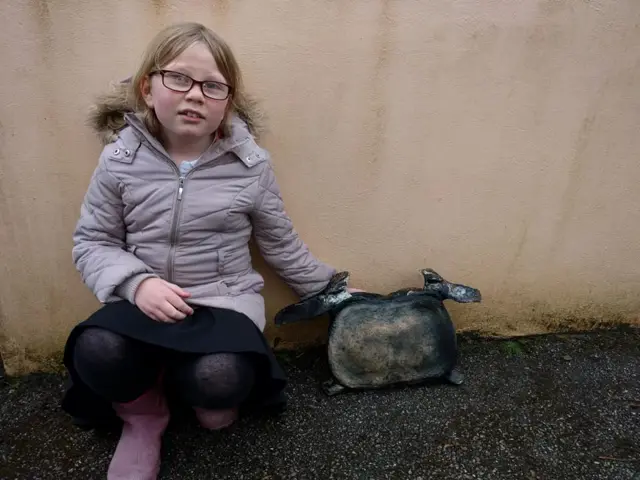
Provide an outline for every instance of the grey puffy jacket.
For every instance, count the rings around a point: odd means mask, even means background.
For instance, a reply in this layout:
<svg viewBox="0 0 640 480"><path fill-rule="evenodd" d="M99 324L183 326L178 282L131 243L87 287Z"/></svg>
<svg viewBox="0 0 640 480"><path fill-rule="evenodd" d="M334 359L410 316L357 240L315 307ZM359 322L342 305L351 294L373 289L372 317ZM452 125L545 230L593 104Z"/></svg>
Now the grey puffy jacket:
<svg viewBox="0 0 640 480"><path fill-rule="evenodd" d="M232 120L231 135L212 145L192 170L183 176L160 143L150 134L136 114L128 113L125 117L127 124L114 141L105 146L88 188L74 235L73 260L85 283L102 303L123 299L133 302L137 287L144 278L156 276L176 284L191 293L188 304L229 308L245 314L262 330L265 324L265 308L262 296L263 278L252 267L249 244L252 233L264 258L300 297L307 297L323 289L336 270L314 257L296 232L285 210L268 153L256 144L244 121L237 117Z"/></svg>

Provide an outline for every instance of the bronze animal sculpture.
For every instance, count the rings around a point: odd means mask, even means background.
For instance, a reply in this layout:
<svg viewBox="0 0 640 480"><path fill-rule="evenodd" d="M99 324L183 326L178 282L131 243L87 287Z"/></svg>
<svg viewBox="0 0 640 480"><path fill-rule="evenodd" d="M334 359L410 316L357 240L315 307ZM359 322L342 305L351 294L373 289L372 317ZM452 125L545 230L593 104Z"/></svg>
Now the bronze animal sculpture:
<svg viewBox="0 0 640 480"><path fill-rule="evenodd" d="M336 274L322 292L305 300L286 306L275 315L275 325L283 325L311 318L328 313L331 319L327 349L329 365L333 378L323 385L325 393L332 395L348 390L372 389L404 384L413 385L440 378L456 385L463 383L463 376L456 368L458 360L458 349L455 329L448 312L443 302L449 299L461 303L481 302L481 294L477 289L446 281L435 271L429 268L420 270L424 280L423 288L403 288L387 295L365 292L350 293L347 288L349 272L341 272Z"/></svg>

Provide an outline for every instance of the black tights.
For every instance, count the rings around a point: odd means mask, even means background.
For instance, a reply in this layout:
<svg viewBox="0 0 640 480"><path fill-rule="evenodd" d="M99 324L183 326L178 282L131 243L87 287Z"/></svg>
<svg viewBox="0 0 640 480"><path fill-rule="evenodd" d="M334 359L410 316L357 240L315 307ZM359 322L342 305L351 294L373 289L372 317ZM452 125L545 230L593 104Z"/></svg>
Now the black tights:
<svg viewBox="0 0 640 480"><path fill-rule="evenodd" d="M163 381L171 388L190 406L212 409L224 409L236 406L248 396L255 381L255 374L253 366L247 357L237 353L220 353L205 355L169 353L169 351L131 339L101 328L93 327L85 330L78 336L74 349L74 366L82 381L97 394L112 402L128 402L134 400L155 384L162 368L164 371Z"/></svg>

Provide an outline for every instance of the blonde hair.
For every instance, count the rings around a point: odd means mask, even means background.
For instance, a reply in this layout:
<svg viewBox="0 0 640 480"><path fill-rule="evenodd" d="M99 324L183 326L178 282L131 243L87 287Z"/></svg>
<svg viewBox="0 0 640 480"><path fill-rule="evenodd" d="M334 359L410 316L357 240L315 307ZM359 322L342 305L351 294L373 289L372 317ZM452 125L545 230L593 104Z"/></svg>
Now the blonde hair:
<svg viewBox="0 0 640 480"><path fill-rule="evenodd" d="M91 113L89 122L103 135L103 141L109 141L117 131L125 126L124 113L131 111L140 115L151 134L160 138L161 126L153 110L146 105L141 90L142 84L152 71L161 69L194 43L202 43L208 47L220 72L231 86L228 112L225 116L218 130L219 136L226 137L230 135L230 113L234 113L244 120L252 134L258 135L260 128L259 122L261 116L256 102L245 94L241 72L234 55L226 42L214 32L201 24L193 22L172 24L160 31L147 46L140 65L133 77L115 86L114 90L101 97Z"/></svg>

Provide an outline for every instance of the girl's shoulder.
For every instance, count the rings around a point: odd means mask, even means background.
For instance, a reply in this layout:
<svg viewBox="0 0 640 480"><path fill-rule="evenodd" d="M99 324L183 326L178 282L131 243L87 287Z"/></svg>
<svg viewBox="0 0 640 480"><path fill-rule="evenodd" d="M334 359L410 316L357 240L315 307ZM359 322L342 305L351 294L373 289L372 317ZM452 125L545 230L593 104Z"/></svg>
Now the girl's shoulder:
<svg viewBox="0 0 640 480"><path fill-rule="evenodd" d="M229 153L233 153L246 167L251 169L268 166L270 162L271 158L268 150L259 145L253 137L249 137L243 142L231 148Z"/></svg>
<svg viewBox="0 0 640 480"><path fill-rule="evenodd" d="M256 171L261 171L270 165L271 157L267 149L260 145L256 137L244 119L234 115L231 122L230 137L223 142L227 145L224 145L223 150L234 155L249 169Z"/></svg>
<svg viewBox="0 0 640 480"><path fill-rule="evenodd" d="M142 139L134 132L130 126L127 126L117 132L111 140L103 146L100 158L101 161L108 162L113 161L123 163L131 163L136 155L142 143Z"/></svg>

